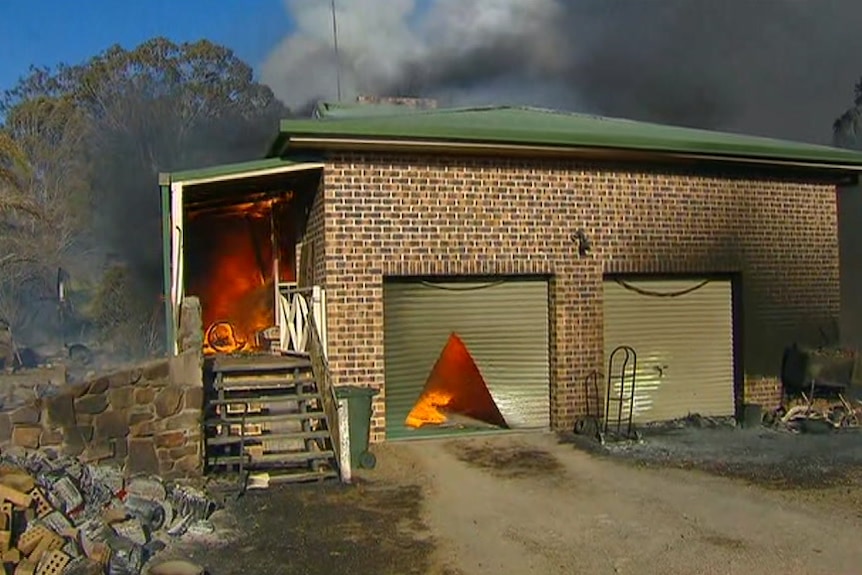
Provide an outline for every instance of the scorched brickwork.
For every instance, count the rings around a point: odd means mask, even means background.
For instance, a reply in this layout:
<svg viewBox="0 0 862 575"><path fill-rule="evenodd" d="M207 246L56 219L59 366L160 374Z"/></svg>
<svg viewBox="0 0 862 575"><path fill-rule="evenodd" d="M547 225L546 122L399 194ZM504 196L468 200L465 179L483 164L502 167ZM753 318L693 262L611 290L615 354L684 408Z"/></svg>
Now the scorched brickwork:
<svg viewBox="0 0 862 575"><path fill-rule="evenodd" d="M551 422L555 429L568 429L583 408L582 379L603 363L602 279L608 274L681 274L734 273L739 280L737 354L752 390L737 389L737 396L776 404L780 389L771 384L780 367L782 347L790 342L818 340L820 328L831 328L838 314L839 290L835 187L829 184L732 173L703 173L559 161L344 153L327 158L323 186L314 202L306 236L314 261L313 281L326 287L329 359L335 385L371 385L382 390L376 398L371 440L385 439L385 400L382 284L387 276L471 276L545 274L551 276ZM582 227L592 242L592 253L580 257L571 236Z"/></svg>

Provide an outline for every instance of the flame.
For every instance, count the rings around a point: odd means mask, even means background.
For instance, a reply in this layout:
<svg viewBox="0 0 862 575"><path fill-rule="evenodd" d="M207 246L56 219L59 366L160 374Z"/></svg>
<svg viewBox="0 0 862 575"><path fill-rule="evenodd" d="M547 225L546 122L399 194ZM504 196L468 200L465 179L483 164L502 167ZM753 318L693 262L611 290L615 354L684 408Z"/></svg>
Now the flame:
<svg viewBox="0 0 862 575"><path fill-rule="evenodd" d="M447 417L439 408L447 408L452 399L451 395L442 391L430 390L422 395L421 400L416 403L406 419L405 424L410 427L414 428L418 428L428 424L441 424L447 422Z"/></svg>
<svg viewBox="0 0 862 575"><path fill-rule="evenodd" d="M505 420L497 407L477 366L465 344L454 332L449 338L431 372L419 398L405 420L405 425L416 428L431 424L442 424L448 420L444 411L461 414L477 420L502 427L507 427Z"/></svg>
<svg viewBox="0 0 862 575"><path fill-rule="evenodd" d="M204 350L205 354L242 352L259 350L264 342L258 341L258 333L275 325L275 290L273 276L273 249L271 233L271 213L279 204L268 201L235 205L217 212L195 214L189 221L186 240L189 266L187 280L188 292L197 295L201 302L203 324L206 328ZM293 281L295 277L294 266L294 241L287 218L280 218L279 229L284 225L289 229L281 231L278 243L280 281Z"/></svg>

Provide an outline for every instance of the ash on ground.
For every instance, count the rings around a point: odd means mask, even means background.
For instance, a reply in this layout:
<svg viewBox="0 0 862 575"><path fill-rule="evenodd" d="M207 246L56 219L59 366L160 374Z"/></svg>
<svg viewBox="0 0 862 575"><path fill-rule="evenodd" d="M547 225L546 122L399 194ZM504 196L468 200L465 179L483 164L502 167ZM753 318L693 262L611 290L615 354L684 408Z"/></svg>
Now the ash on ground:
<svg viewBox="0 0 862 575"><path fill-rule="evenodd" d="M824 488L856 482L862 475L862 431L858 428L835 429L825 433L794 433L786 429L762 426L739 428L731 418L717 419L693 417L651 426L638 427L639 440L608 441L603 444L583 436L565 433L562 440L594 454L648 467L666 467L699 470L718 475L740 479L772 489Z"/></svg>

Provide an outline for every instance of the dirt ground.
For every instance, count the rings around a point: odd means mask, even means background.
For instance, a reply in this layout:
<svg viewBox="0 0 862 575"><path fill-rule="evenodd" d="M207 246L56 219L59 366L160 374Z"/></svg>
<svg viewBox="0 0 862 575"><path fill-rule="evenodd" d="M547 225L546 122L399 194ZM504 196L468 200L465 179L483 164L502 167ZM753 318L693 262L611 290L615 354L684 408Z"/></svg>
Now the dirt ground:
<svg viewBox="0 0 862 575"><path fill-rule="evenodd" d="M643 444L587 449L549 434L516 434L378 445L378 469L362 474L356 485L281 487L247 494L215 519L218 534L171 549L168 556L186 556L206 566L211 575L250 573L283 574L407 574L456 575L579 573L602 574L862 573L862 549L857 542L862 523L861 488L853 458L840 462L840 480L821 481L836 469L806 457L829 448L818 440L798 451L790 441L780 456L759 454L759 449L786 438L762 438L737 430L696 430L693 435L647 437ZM789 480L774 481L775 469L793 469L794 458L814 475L801 472ZM861 448L861 438L844 439L848 453Z"/></svg>

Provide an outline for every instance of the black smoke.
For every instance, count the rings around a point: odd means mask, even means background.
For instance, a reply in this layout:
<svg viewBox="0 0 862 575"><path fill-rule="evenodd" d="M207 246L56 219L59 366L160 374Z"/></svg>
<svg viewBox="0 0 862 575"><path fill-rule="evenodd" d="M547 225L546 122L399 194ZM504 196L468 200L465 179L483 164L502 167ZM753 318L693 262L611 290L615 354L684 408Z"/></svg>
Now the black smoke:
<svg viewBox="0 0 862 575"><path fill-rule="evenodd" d="M852 0L528 0L458 2L437 0L419 17L378 23L374 33L363 20L362 6L374 4L373 0L342 0L342 64L347 82L346 99L358 93L436 97L445 105L527 104L650 121L741 132L823 143L831 142L833 120L852 103L854 84L862 73L862 3ZM333 64L325 49L326 33L306 34L301 30L289 38L294 48L314 44L320 56L303 70L271 59L266 65L264 77L289 104L301 95L295 80L304 73L326 74ZM297 0L290 5L300 18L310 9ZM321 88L314 96L334 97L334 81L331 88Z"/></svg>

